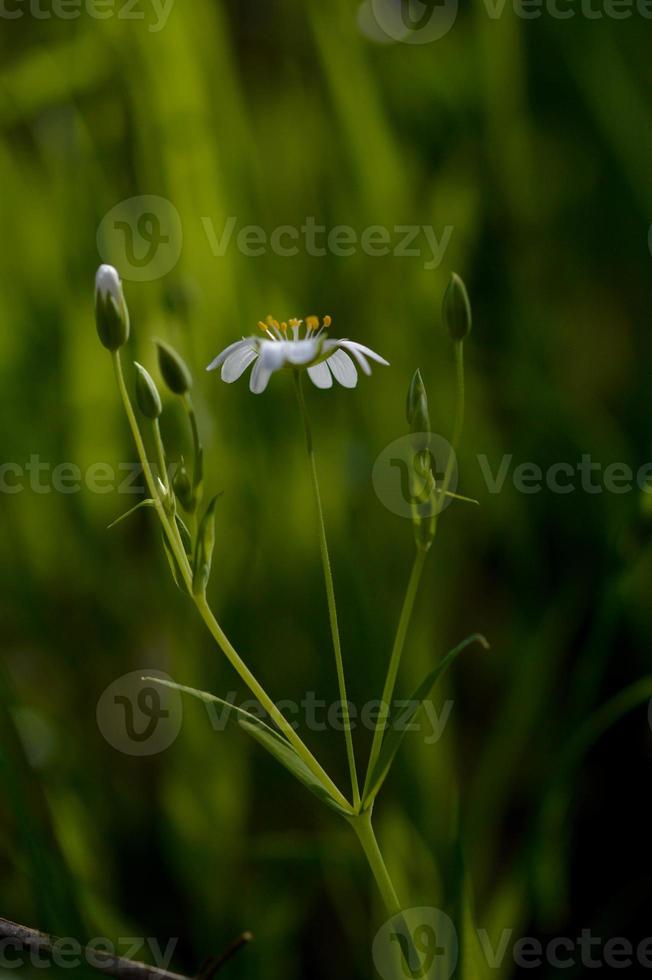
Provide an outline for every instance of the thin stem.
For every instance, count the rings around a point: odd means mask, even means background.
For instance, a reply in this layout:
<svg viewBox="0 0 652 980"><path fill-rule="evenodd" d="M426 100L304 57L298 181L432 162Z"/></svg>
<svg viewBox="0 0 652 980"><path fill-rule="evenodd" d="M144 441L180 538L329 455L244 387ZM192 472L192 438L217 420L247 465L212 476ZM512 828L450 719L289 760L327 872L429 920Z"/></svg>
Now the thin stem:
<svg viewBox="0 0 652 980"><path fill-rule="evenodd" d="M353 743L339 630L334 586L327 541L325 524L309 418L304 396L300 371L294 371L294 377L299 405L303 420L313 488L318 517L319 540L328 607L330 624L343 717L347 754L350 773L354 808L358 809L360 802L360 796Z"/></svg>
<svg viewBox="0 0 652 980"><path fill-rule="evenodd" d="M452 477L456 461L456 455L459 445L463 428L465 412L465 387L463 341L456 341L454 345L456 376L456 386L457 390L454 423L451 441L452 451L449 455L440 492L437 499L439 506L435 505L435 525L445 501Z"/></svg>
<svg viewBox="0 0 652 980"><path fill-rule="evenodd" d="M192 571L178 535L178 528L171 526L166 513L148 461L142 437L125 383L119 351L113 354L114 367L118 386L150 494L155 504L156 510L171 548L177 561L189 593L211 634L236 671L278 726L306 765L337 803L345 810L352 811L351 805L320 765L246 665L228 639L218 623L204 596L193 596L192 585Z"/></svg>
<svg viewBox="0 0 652 980"><path fill-rule="evenodd" d="M211 634L229 661L241 678L261 704L314 775L341 807L351 812L351 806L344 796L321 766L255 677L230 642L217 621L204 596L199 596L194 599L198 610Z"/></svg>
<svg viewBox="0 0 652 980"><path fill-rule="evenodd" d="M416 596L421 579L427 554L427 550L417 549L413 565L405 595L390 659L388 670L381 701L381 712L375 728L365 783L364 796L369 788L369 781L379 755L394 692L397 676L412 615Z"/></svg>
<svg viewBox="0 0 652 980"><path fill-rule="evenodd" d="M157 454L158 465L161 473L161 479L168 494L170 491L170 486L164 447L161 435L159 420L155 419L153 422L154 435Z"/></svg>
<svg viewBox="0 0 652 980"><path fill-rule="evenodd" d="M393 916L401 911L401 905L386 866L372 826L371 811L369 810L349 820L361 845L389 915Z"/></svg>
<svg viewBox="0 0 652 980"><path fill-rule="evenodd" d="M157 484L151 469L142 437L125 382L119 349L113 353L113 361L116 378L125 411L140 460L150 496L154 502L155 507L170 547L177 561L183 580L192 595L192 571L185 553L175 521L171 523L168 518Z"/></svg>
<svg viewBox="0 0 652 980"><path fill-rule="evenodd" d="M384 735L386 722L394 691L398 671L420 581L430 545L426 548L417 548L413 566L407 588L392 650L382 698L381 711L375 728L365 782L363 798L369 788L369 782L379 755ZM465 391L463 341L457 341L454 345L457 393L453 429L451 440L452 451L448 458L441 488L436 498L433 527L433 539L436 532L438 518L450 486L463 427L465 411Z"/></svg>

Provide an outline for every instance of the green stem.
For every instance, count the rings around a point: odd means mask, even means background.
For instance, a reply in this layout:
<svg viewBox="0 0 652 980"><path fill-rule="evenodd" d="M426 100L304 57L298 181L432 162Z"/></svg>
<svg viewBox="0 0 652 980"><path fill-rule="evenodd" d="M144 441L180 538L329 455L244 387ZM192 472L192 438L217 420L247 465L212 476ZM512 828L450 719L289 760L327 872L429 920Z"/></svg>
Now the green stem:
<svg viewBox="0 0 652 980"><path fill-rule="evenodd" d="M443 480L442 486L435 505L435 526L448 492L456 461L456 454L459 447L464 422L465 410L465 387L463 341L456 341L454 345L456 376L456 385L457 391L454 422L451 444L453 451L449 454Z"/></svg>
<svg viewBox="0 0 652 980"><path fill-rule="evenodd" d="M375 729L365 783L364 796L369 788L368 784L379 755L384 735L386 722L389 714L399 668L407 634L413 611L415 600L428 552L422 549L417 549L402 608L390 659L388 670L381 701L381 711Z"/></svg>
<svg viewBox="0 0 652 980"><path fill-rule="evenodd" d="M261 704L311 771L338 804L349 812L353 808L310 751L246 665L229 640L217 621L205 597L200 595L194 598L197 608L211 634L231 664L244 682Z"/></svg>
<svg viewBox="0 0 652 980"><path fill-rule="evenodd" d="M378 844L372 825L371 810L368 810L354 817L350 818L349 822L356 834L363 850L389 915L393 916L401 911L401 906Z"/></svg>
<svg viewBox="0 0 652 980"><path fill-rule="evenodd" d="M425 548L417 548L413 566L407 588L392 650L382 698L381 711L375 728L365 782L363 798L369 788L369 781L380 753L388 714L390 708L407 633L412 615L416 595L420 582L427 554L432 542ZM465 407L465 390L463 341L455 341L454 348L457 392L453 430L451 441L452 451L448 457L442 485L435 502L435 511L433 517L433 538L436 533L438 518L450 486L464 423Z"/></svg>
<svg viewBox="0 0 652 980"><path fill-rule="evenodd" d="M164 485L167 493L170 493L170 487L164 448L160 430L159 419L154 419L153 424L155 442L158 460L158 464L161 474L160 478Z"/></svg>
<svg viewBox="0 0 652 980"><path fill-rule="evenodd" d="M351 805L320 765L252 673L246 666L220 627L204 596L193 596L192 583L192 571L178 534L178 529L169 522L149 463L141 434L125 382L119 351L112 354L117 383L149 491L171 549L175 556L188 591L211 634L236 671L278 726L295 750L326 790L342 808L352 812Z"/></svg>
<svg viewBox="0 0 652 980"><path fill-rule="evenodd" d="M318 517L319 540L333 645L343 717L347 754L350 773L354 809L359 808L360 796L353 744L341 646L334 586L327 541L325 525L310 423L303 391L301 372L295 371L294 376L299 406L303 420L313 488Z"/></svg>

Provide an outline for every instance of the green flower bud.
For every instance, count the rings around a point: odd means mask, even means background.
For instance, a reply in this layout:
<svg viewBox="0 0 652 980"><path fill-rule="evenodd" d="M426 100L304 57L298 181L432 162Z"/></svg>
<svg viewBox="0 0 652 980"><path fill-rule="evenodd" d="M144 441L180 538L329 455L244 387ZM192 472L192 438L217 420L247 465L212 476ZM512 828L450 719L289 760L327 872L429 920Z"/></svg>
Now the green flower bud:
<svg viewBox="0 0 652 980"><path fill-rule="evenodd" d="M136 369L136 399L141 412L148 419L155 420L159 418L162 412L162 404L159 392L154 381L151 376L145 368L137 362L134 362Z"/></svg>
<svg viewBox="0 0 652 980"><path fill-rule="evenodd" d="M472 324L472 316L470 303L464 282L456 273L452 273L451 277L444 296L442 311L443 319L451 337L455 341L461 341L470 333Z"/></svg>
<svg viewBox="0 0 652 980"><path fill-rule="evenodd" d="M174 493L184 509L188 513L193 513L195 508L195 500L191 481L185 466L183 457L174 475L172 482Z"/></svg>
<svg viewBox="0 0 652 980"><path fill-rule="evenodd" d="M192 376L181 356L169 345L159 340L155 342L157 346L159 368L164 381L170 391L178 395L185 395L192 386Z"/></svg>
<svg viewBox="0 0 652 980"><path fill-rule="evenodd" d="M130 328L129 315L123 292L122 285L118 274L114 267L104 264L98 268L95 283L95 313L97 330L100 340L104 347L113 352L119 350L129 340Z"/></svg>
<svg viewBox="0 0 652 980"><path fill-rule="evenodd" d="M216 495L210 503L199 527L193 573L193 593L197 596L203 595L206 590L210 576L213 552L215 544L215 508L220 495Z"/></svg>
<svg viewBox="0 0 652 980"><path fill-rule="evenodd" d="M427 395L420 370L417 369L412 377L408 391L406 403L406 412L407 420L413 432L430 432L430 425Z"/></svg>

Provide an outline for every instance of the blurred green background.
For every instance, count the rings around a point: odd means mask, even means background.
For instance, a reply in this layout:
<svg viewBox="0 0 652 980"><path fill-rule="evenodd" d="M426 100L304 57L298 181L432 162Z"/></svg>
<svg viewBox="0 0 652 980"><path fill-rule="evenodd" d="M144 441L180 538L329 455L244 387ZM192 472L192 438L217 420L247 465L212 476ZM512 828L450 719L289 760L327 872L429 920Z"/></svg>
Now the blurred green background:
<svg viewBox="0 0 652 980"><path fill-rule="evenodd" d="M144 1L141 19L25 16L0 23L0 440L2 463L117 464L135 459L107 356L93 325L93 277L99 261L112 260L122 273L134 323L130 353L154 371L153 336L173 342L193 366L211 489L225 491L218 510L218 552L210 596L227 632L274 698L337 697L314 519L300 425L289 376L275 376L261 397L202 372L208 360L264 317L331 313L335 334L365 342L392 361L350 392L309 390L352 700L379 696L413 550L410 523L391 514L374 493L370 472L378 452L405 432L404 398L411 373L420 366L429 390L433 428L449 435L454 401L452 352L439 317L440 298L453 268L467 280L476 318L467 350L468 422L460 458L460 491L480 499L480 508L457 504L445 513L409 639L399 691L407 695L441 654L470 631L487 633L492 653L469 651L436 693L435 706L455 701L444 735L434 746L411 736L377 807L378 832L399 891L414 904L452 910L461 840L479 928L514 935L647 936L650 732L645 701L601 731L594 712L650 670L650 498L641 493L519 493L508 476L501 493L490 493L476 457L485 454L494 473L506 453L517 463L623 462L635 469L652 459L649 224L652 219L649 22L639 16L532 20L464 3L446 36L424 45L385 41L356 2L176 0L162 29ZM0 504L0 786L0 915L67 936L179 937L173 967L190 972L246 928L257 938L224 975L264 980L374 976L370 944L383 915L353 837L235 727L215 733L201 703L185 700L180 734L166 752L138 759L114 749L97 726L96 706L105 688L124 673L157 668L194 687L247 696L169 576L153 517L144 511L108 533L105 527L134 500L110 493L10 492L7 469ZM280 225L385 226L421 224L453 231L438 268L424 268L430 254L374 256L243 254L233 240L221 256L212 250L205 222L220 236L229 216L271 232ZM161 276L131 275L126 254L99 254L96 234L105 215L119 203L141 195L160 195L177 210L183 235L171 238L179 259ZM343 735L330 731L304 737L344 786ZM169 403L163 429L174 452L189 451L182 415ZM369 735L358 731L355 744L364 758ZM499 977L518 973L507 954Z"/></svg>

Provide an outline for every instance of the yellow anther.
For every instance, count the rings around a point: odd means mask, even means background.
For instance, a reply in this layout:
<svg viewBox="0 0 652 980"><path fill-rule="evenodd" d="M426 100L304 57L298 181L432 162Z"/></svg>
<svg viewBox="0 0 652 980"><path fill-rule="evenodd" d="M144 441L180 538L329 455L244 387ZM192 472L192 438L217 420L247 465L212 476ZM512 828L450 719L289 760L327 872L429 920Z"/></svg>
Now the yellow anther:
<svg viewBox="0 0 652 980"><path fill-rule="evenodd" d="M331 326L332 322L332 319L330 315L325 315L322 322L324 328L327 329Z"/></svg>
<svg viewBox="0 0 652 980"><path fill-rule="evenodd" d="M284 334L285 332L286 334L288 325L287 324L285 321L283 321L280 326L280 328Z"/></svg>
<svg viewBox="0 0 652 980"><path fill-rule="evenodd" d="M263 332L267 332L268 330L268 325L264 322L259 320L257 325Z"/></svg>
<svg viewBox="0 0 652 980"><path fill-rule="evenodd" d="M306 317L306 326L308 331L318 330L319 326L319 320L317 316L311 316Z"/></svg>

